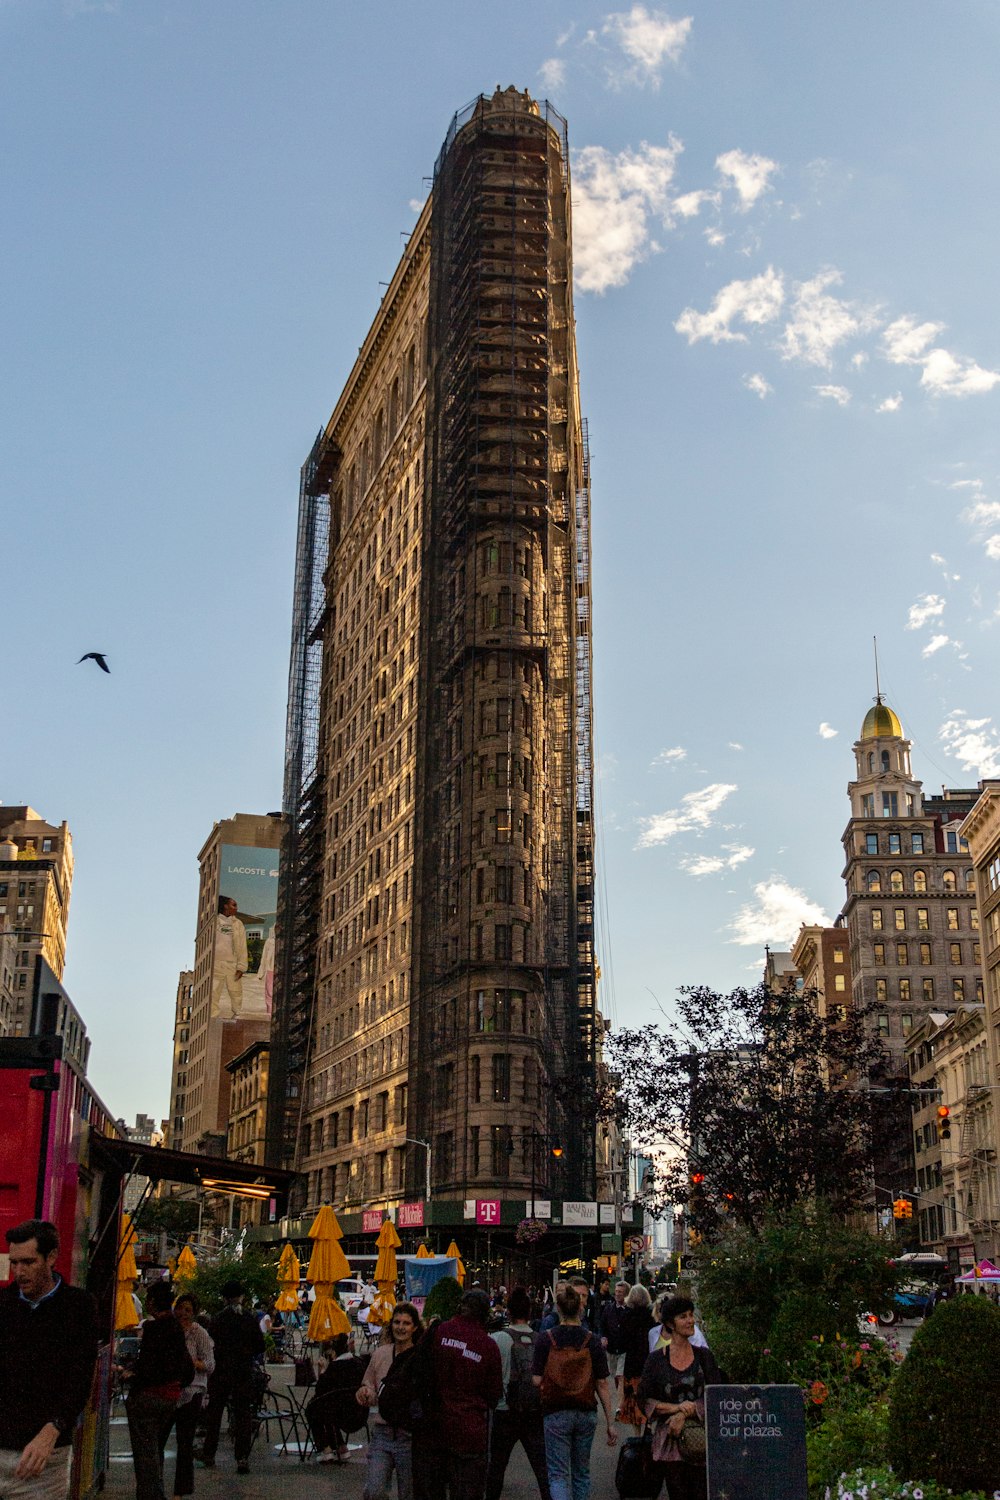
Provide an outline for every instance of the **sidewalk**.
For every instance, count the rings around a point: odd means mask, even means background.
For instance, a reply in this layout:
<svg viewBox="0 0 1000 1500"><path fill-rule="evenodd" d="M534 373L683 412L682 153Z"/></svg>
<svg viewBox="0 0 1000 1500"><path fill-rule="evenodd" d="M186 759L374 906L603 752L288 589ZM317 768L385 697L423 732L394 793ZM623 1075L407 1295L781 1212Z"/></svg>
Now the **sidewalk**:
<svg viewBox="0 0 1000 1500"><path fill-rule="evenodd" d="M235 1495L241 1500L314 1500L325 1493L340 1500L362 1500L365 1465L365 1447L358 1447L344 1464L319 1465L275 1451L274 1443L266 1447L262 1434L251 1455L251 1474L238 1477L232 1450L224 1429L214 1469L195 1467L196 1500L228 1500ZM135 1488L127 1422L123 1410L116 1406L112 1419L110 1465L104 1492L105 1500L132 1500ZM599 1414L591 1464L593 1500L617 1500L613 1482L617 1451L607 1447L603 1413ZM503 1493L504 1500L538 1500L538 1489L522 1449L518 1445L509 1463ZM292 1365L269 1366L273 1390L285 1389L295 1374ZM175 1451L172 1439L168 1444L165 1471L165 1492L171 1496ZM620 1437L628 1436L632 1430L619 1428Z"/></svg>

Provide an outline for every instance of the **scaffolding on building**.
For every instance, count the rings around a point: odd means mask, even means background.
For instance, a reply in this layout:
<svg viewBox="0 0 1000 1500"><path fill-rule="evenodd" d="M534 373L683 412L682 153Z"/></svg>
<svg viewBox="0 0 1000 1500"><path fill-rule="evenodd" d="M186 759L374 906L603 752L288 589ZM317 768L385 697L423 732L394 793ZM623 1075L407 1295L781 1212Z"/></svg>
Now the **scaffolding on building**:
<svg viewBox="0 0 1000 1500"><path fill-rule="evenodd" d="M282 807L287 827L282 845L277 920L277 941L268 1096L267 1156L269 1165L294 1167L315 999L316 945L323 864L324 798L320 751L320 698L323 652L323 628L326 605L324 578L330 547L330 485L335 453L321 431L301 471L298 515Z"/></svg>

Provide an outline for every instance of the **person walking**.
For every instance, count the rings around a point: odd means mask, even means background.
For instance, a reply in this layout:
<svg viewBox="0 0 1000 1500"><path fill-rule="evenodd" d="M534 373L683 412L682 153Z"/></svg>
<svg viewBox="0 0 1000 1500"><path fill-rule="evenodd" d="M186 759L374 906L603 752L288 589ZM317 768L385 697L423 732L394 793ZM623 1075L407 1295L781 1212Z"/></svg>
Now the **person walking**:
<svg viewBox="0 0 1000 1500"><path fill-rule="evenodd" d="M150 1316L142 1325L139 1352L129 1378L126 1410L136 1482L136 1500L166 1500L163 1484L164 1450L182 1392L192 1381L195 1371L180 1324L173 1316L173 1292L168 1282L160 1281L149 1287L145 1306Z"/></svg>
<svg viewBox="0 0 1000 1500"><path fill-rule="evenodd" d="M255 1366L264 1354L264 1338L256 1318L252 1313L243 1309L244 1287L234 1279L223 1286L222 1293L227 1306L212 1319L209 1331L214 1345L215 1369L209 1378L205 1438L201 1451L196 1455L205 1467L214 1467L222 1420L227 1405L231 1405L231 1423L238 1474L250 1473L249 1458L252 1442L253 1382Z"/></svg>
<svg viewBox="0 0 1000 1500"><path fill-rule="evenodd" d="M606 1342L610 1377L614 1384L616 1405L620 1405L620 1396L626 1351L626 1330L628 1321L626 1309L626 1298L630 1289L628 1282L619 1281L615 1286L613 1296L602 1309L602 1325Z"/></svg>
<svg viewBox="0 0 1000 1500"><path fill-rule="evenodd" d="M500 1349L486 1331L490 1313L489 1296L480 1288L471 1288L461 1299L456 1316L433 1327L426 1336L434 1391L433 1415L416 1430L413 1447L415 1500L483 1500L487 1476L491 1415L503 1393Z"/></svg>
<svg viewBox="0 0 1000 1500"><path fill-rule="evenodd" d="M98 1349L97 1311L92 1298L83 1290L69 1286L55 1270L60 1244L55 1224L45 1220L28 1220L6 1230L11 1283L0 1290L0 1494L7 1500L65 1500L69 1488L73 1431L90 1395Z"/></svg>
<svg viewBox="0 0 1000 1500"><path fill-rule="evenodd" d="M670 1334L669 1345L650 1354L638 1386L637 1399L648 1420L657 1422L653 1442L653 1458L661 1465L669 1500L705 1500L707 1493L707 1472L704 1459L704 1386L722 1383L722 1375L709 1348L692 1344L695 1323L694 1303L688 1297L674 1296L663 1302L660 1321ZM688 1424L701 1429L700 1452L688 1452L682 1434Z"/></svg>
<svg viewBox="0 0 1000 1500"><path fill-rule="evenodd" d="M620 1417L623 1424L631 1424L639 1433L645 1425L645 1415L636 1402L636 1390L649 1353L648 1335L654 1326L650 1294L645 1287L637 1282L626 1295L623 1322L623 1337L625 1348L622 1388L619 1398Z"/></svg>
<svg viewBox="0 0 1000 1500"><path fill-rule="evenodd" d="M208 1331L197 1321L199 1302L194 1293L181 1293L174 1303L173 1310L184 1337L186 1347L194 1368L193 1378L182 1391L173 1418L176 1434L176 1455L173 1500L183 1500L194 1493L194 1444L197 1421L207 1394L208 1379L215 1367L214 1346Z"/></svg>
<svg viewBox="0 0 1000 1500"><path fill-rule="evenodd" d="M372 1354L356 1397L358 1404L371 1410L371 1430L363 1492L364 1500L387 1500L392 1476L395 1471L398 1500L413 1500L412 1432L405 1413L394 1409L391 1403L394 1386L403 1397L406 1366L416 1355L416 1347L425 1333L418 1311L410 1302L395 1305L388 1329L383 1331L383 1340ZM381 1408L385 1396L385 1412Z"/></svg>
<svg viewBox="0 0 1000 1500"><path fill-rule="evenodd" d="M540 1392L549 1487L552 1500L590 1500L590 1455L597 1424L596 1409L598 1397L605 1413L608 1446L614 1447L618 1440L612 1406L606 1353L599 1338L582 1326L583 1298L576 1286L563 1283L556 1289L556 1304L560 1319L558 1327L537 1334L533 1357L533 1377Z"/></svg>
<svg viewBox="0 0 1000 1500"><path fill-rule="evenodd" d="M510 1321L505 1328L490 1333L501 1352L503 1395L494 1412L486 1488L486 1500L499 1500L511 1454L518 1441L522 1444L538 1485L540 1500L550 1500L540 1395L531 1375L535 1334L530 1324L531 1300L524 1287L515 1287L510 1293L508 1307Z"/></svg>

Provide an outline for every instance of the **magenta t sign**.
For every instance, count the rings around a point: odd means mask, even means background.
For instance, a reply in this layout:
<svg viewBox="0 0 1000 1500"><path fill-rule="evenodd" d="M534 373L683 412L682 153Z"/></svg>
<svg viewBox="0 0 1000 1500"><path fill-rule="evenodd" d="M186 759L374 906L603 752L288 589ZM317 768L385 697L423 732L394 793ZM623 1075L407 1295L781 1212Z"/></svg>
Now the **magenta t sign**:
<svg viewBox="0 0 1000 1500"><path fill-rule="evenodd" d="M399 1204L397 1211L397 1227L402 1228L422 1228L424 1224L424 1203L422 1201L413 1203Z"/></svg>
<svg viewBox="0 0 1000 1500"><path fill-rule="evenodd" d="M377 1234L380 1232L385 1215L382 1210L364 1210L362 1216L363 1221L362 1228L362 1232L366 1234L372 1233Z"/></svg>
<svg viewBox="0 0 1000 1500"><path fill-rule="evenodd" d="M480 1225L491 1226L499 1225L501 1204L500 1200L476 1200L476 1223Z"/></svg>

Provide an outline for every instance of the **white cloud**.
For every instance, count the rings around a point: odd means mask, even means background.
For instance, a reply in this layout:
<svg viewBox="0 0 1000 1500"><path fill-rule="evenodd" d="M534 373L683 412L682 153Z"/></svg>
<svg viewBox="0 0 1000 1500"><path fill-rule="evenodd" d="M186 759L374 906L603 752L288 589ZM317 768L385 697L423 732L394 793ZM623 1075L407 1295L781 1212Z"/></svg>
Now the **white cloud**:
<svg viewBox="0 0 1000 1500"><path fill-rule="evenodd" d="M656 146L643 142L638 151L628 149L615 155L601 146L587 146L575 155L573 169L574 254L576 284L580 290L600 293L626 282L634 266L658 248L652 240L649 220L654 216L670 227L669 190L683 146L671 135L668 146Z"/></svg>
<svg viewBox="0 0 1000 1500"><path fill-rule="evenodd" d="M773 392L773 388L763 375L759 373L743 376L743 384L748 390L757 395L760 399L764 399Z"/></svg>
<svg viewBox="0 0 1000 1500"><path fill-rule="evenodd" d="M842 275L836 269L828 268L806 282L796 284L791 317L784 330L779 346L784 359L798 359L825 367L829 367L831 350L847 339L869 330L878 322L874 313L829 295L828 288L841 283Z"/></svg>
<svg viewBox="0 0 1000 1500"><path fill-rule="evenodd" d="M727 747L734 751L741 752L745 749L744 745L738 742L730 741Z"/></svg>
<svg viewBox="0 0 1000 1500"><path fill-rule="evenodd" d="M830 925L825 912L802 892L775 876L771 880L758 883L752 890L756 901L742 905L729 927L733 935L730 941L735 944L760 947L765 944L784 946L792 941L803 923Z"/></svg>
<svg viewBox="0 0 1000 1500"><path fill-rule="evenodd" d="M987 557L993 560L1000 560L1000 534L994 534L985 540L985 550Z"/></svg>
<svg viewBox="0 0 1000 1500"><path fill-rule="evenodd" d="M689 344L708 337L715 344L725 341L746 341L746 334L732 331L731 324L738 319L748 324L762 324L772 320L779 314L784 298L783 277L769 266L764 273L748 280L730 282L717 293L709 311L703 314L690 307L684 310L674 325L676 331L687 337Z"/></svg>
<svg viewBox="0 0 1000 1500"><path fill-rule="evenodd" d="M876 408L877 413L892 413L898 411L901 407L903 403L903 398L901 393L897 392L895 395L885 398Z"/></svg>
<svg viewBox="0 0 1000 1500"><path fill-rule="evenodd" d="M850 363L855 368L860 369L869 361L869 356L867 352L863 351L857 351L851 358Z"/></svg>
<svg viewBox="0 0 1000 1500"><path fill-rule="evenodd" d="M947 634L938 634L933 636L929 642L925 645L921 653L924 658L931 656L950 643L951 639Z"/></svg>
<svg viewBox="0 0 1000 1500"><path fill-rule="evenodd" d="M719 872L724 869L734 869L752 857L755 851L751 846L723 845L724 854L718 855L693 855L682 858L678 867L685 872L697 877Z"/></svg>
<svg viewBox="0 0 1000 1500"><path fill-rule="evenodd" d="M820 724L818 732L821 738L827 739L831 739L837 736L839 732L825 721Z"/></svg>
<svg viewBox="0 0 1000 1500"><path fill-rule="evenodd" d="M655 88L659 86L662 67L667 62L677 63L687 42L693 24L690 16L675 21L664 12L647 10L642 4L634 4L629 12L612 13L607 16L602 28L603 34L610 37L630 61L631 67L611 73L611 82L618 86L627 83L642 85L649 83Z"/></svg>
<svg viewBox="0 0 1000 1500"><path fill-rule="evenodd" d="M768 188L770 176L779 170L778 163L764 156L748 154L737 148L717 156L715 164L722 178L734 187L739 197L741 211L746 212Z"/></svg>
<svg viewBox="0 0 1000 1500"><path fill-rule="evenodd" d="M708 190L695 190L675 197L672 202L672 209L680 218L685 219L696 217L705 203L718 207L720 201L719 195Z"/></svg>
<svg viewBox="0 0 1000 1500"><path fill-rule="evenodd" d="M919 364L925 358L927 348L944 328L943 324L928 322L919 324L911 316L904 316L895 320L883 331L883 350L890 362L898 364Z"/></svg>
<svg viewBox="0 0 1000 1500"><path fill-rule="evenodd" d="M727 235L716 226L710 226L705 229L704 233L707 243L713 248L718 248L726 242Z"/></svg>
<svg viewBox="0 0 1000 1500"><path fill-rule="evenodd" d="M981 528L991 526L1000 520L1000 502L979 499L963 512L962 519L975 528Z"/></svg>
<svg viewBox="0 0 1000 1500"><path fill-rule="evenodd" d="M665 843L678 834L711 826L715 814L731 794L739 789L734 785L718 783L685 795L681 800L682 807L643 819L644 829L636 847L643 848Z"/></svg>
<svg viewBox="0 0 1000 1500"><path fill-rule="evenodd" d="M945 606L944 598L935 594L926 594L919 597L915 603L910 606L906 628L910 630L920 629L931 619L938 618L943 614Z"/></svg>
<svg viewBox="0 0 1000 1500"><path fill-rule="evenodd" d="M419 215L424 206L424 200L415 198L411 198L409 201L409 207L412 212Z"/></svg>
<svg viewBox="0 0 1000 1500"><path fill-rule="evenodd" d="M946 749L964 768L975 773L980 778L1000 776L1000 736L989 717L977 719L970 718L963 710L953 710L950 717L939 727L939 738Z"/></svg>
<svg viewBox="0 0 1000 1500"><path fill-rule="evenodd" d="M833 384L815 385L816 392L823 398L832 400L842 407L847 405L852 398L851 393L846 387Z"/></svg>
<svg viewBox="0 0 1000 1500"><path fill-rule="evenodd" d="M654 766L665 764L670 764L677 763L687 758L687 750L679 745L671 748L665 749L655 756L651 764Z"/></svg>
<svg viewBox="0 0 1000 1500"><path fill-rule="evenodd" d="M920 384L932 393L959 397L990 392L1000 381L1000 372L985 369L970 359L958 357L943 349L933 349L926 357Z"/></svg>
<svg viewBox="0 0 1000 1500"><path fill-rule="evenodd" d="M913 317L907 315L894 320L883 333L883 347L886 358L892 363L922 366L920 385L932 394L959 397L987 393L1000 383L1000 372L985 369L969 358L958 356L940 347L929 347L943 330L945 325L933 322L917 323Z"/></svg>
<svg viewBox="0 0 1000 1500"><path fill-rule="evenodd" d="M556 58L550 58L543 62L538 71L543 87L550 91L558 91L564 87L566 79L566 65L563 60Z"/></svg>

